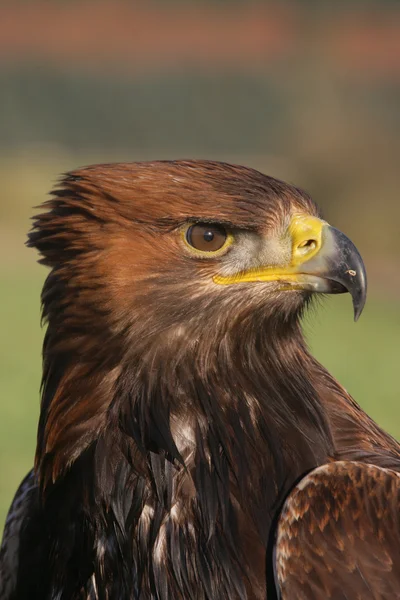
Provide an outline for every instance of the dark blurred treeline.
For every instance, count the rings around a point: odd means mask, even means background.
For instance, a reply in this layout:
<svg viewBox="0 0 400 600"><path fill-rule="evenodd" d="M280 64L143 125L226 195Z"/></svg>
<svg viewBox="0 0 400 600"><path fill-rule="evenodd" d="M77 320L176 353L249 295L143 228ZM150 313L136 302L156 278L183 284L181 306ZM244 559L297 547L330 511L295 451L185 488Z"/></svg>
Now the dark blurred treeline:
<svg viewBox="0 0 400 600"><path fill-rule="evenodd" d="M321 137L321 144L335 130L336 136L350 134L359 120L365 125L363 135L367 138L377 124L375 119L380 118L379 127L386 133L388 144L391 136L395 137L400 123L400 84L391 82L371 82L333 81L320 80L311 85L305 81L303 89L297 73L295 84L291 84L278 72L265 76L255 73L183 73L142 75L131 77L86 73L69 68L61 70L37 66L0 69L0 145L9 149L25 144L48 143L61 144L71 151L103 146L112 149L139 149L146 153L155 148L161 151L197 153L287 154L300 153L311 143L306 134ZM348 145L356 141L349 135ZM337 145L337 138L330 142Z"/></svg>

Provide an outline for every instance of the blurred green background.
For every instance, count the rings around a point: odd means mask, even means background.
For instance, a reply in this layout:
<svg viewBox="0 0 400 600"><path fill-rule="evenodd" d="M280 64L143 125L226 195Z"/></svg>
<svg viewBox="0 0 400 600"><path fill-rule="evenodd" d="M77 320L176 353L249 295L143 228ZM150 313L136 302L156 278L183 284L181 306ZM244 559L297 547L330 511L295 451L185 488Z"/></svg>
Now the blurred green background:
<svg viewBox="0 0 400 600"><path fill-rule="evenodd" d="M39 295L46 271L23 245L34 206L42 202L61 173L80 165L104 161L194 157L212 158L246 164L306 188L323 208L324 217L351 237L364 256L370 279L369 301L360 321L354 326L350 298L332 297L308 316L305 325L313 352L381 425L400 439L400 416L398 386L400 328L400 196L400 8L397 1L235 1L60 1L14 0L0 5L0 529L16 486L32 464L39 404L41 328Z"/></svg>

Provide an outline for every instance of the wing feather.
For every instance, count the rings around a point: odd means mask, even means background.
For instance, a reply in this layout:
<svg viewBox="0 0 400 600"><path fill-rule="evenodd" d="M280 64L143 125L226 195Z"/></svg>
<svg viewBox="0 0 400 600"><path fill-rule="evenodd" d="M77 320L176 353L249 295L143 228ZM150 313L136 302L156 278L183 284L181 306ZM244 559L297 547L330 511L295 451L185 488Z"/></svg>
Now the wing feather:
<svg viewBox="0 0 400 600"><path fill-rule="evenodd" d="M287 498L278 522L274 558L275 576L281 599L315 600L328 598L336 600L353 599L400 599L400 474L391 470L367 464L349 461L338 461L315 469L300 481Z"/></svg>

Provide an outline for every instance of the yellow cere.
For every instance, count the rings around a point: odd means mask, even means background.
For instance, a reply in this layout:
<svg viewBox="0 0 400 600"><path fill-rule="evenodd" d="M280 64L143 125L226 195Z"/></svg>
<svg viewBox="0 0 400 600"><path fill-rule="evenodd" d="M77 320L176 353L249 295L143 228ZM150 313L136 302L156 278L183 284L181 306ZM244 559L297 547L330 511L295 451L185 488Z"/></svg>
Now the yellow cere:
<svg viewBox="0 0 400 600"><path fill-rule="evenodd" d="M292 219L289 227L289 231L292 241L292 257L291 266L297 266L309 260L319 252L322 242L322 230L326 222L316 217L308 215L295 215Z"/></svg>
<svg viewBox="0 0 400 600"><path fill-rule="evenodd" d="M292 219L288 229L292 242L292 246L291 259L290 263L280 266L265 266L252 269L228 276L216 275L213 278L214 283L225 285L236 283L278 281L296 281L301 273L299 269L301 265L313 258L320 250L322 243L322 231L327 222L316 217L302 214L295 214Z"/></svg>

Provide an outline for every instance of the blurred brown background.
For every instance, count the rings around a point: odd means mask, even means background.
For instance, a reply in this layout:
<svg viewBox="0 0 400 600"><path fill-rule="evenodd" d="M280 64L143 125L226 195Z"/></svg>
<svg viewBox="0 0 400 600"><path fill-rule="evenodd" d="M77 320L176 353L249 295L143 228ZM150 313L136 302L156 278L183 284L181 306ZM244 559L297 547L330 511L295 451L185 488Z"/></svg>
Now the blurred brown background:
<svg viewBox="0 0 400 600"><path fill-rule="evenodd" d="M0 524L17 482L32 462L38 406L40 370L39 294L45 271L35 265L35 255L23 247L33 206L41 203L61 172L83 164L119 160L200 157L243 163L306 188L322 207L326 218L353 238L365 259L370 277L370 302L359 324L353 329L348 298L335 298L306 324L310 342L316 354L340 379L367 410L395 435L400 435L400 411L397 379L400 335L400 208L399 197L400 111L400 4L394 0L273 2L244 0L185 1L15 0L0 4Z"/></svg>

